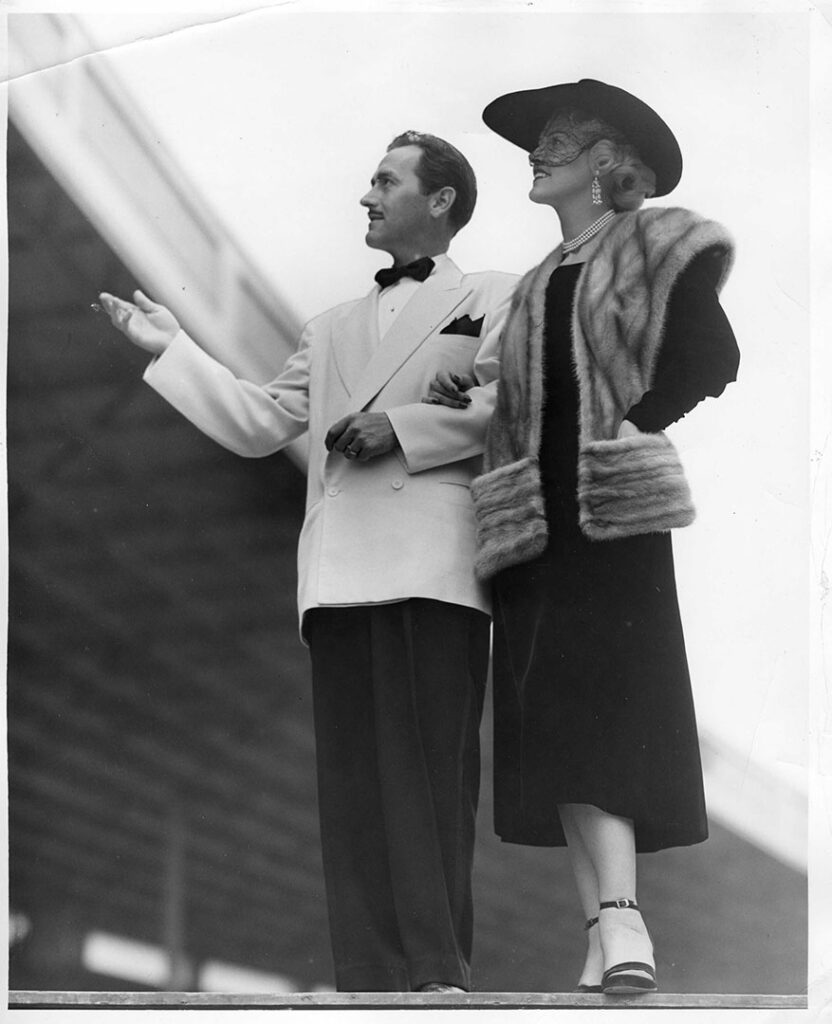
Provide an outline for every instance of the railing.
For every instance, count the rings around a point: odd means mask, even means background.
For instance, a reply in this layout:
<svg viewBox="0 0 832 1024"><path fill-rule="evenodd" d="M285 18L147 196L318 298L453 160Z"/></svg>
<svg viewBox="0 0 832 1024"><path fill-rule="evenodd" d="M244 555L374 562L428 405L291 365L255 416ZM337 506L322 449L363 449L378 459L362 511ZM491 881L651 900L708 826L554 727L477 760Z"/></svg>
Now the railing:
<svg viewBox="0 0 832 1024"><path fill-rule="evenodd" d="M90 992L10 992L9 1009L69 1008L74 1009L292 1009L352 1008L363 1007L375 1009L528 1009L532 1008L613 1009L804 1009L809 1004L806 995L748 994L667 994L654 993L628 997L575 993L324 993L263 994Z"/></svg>

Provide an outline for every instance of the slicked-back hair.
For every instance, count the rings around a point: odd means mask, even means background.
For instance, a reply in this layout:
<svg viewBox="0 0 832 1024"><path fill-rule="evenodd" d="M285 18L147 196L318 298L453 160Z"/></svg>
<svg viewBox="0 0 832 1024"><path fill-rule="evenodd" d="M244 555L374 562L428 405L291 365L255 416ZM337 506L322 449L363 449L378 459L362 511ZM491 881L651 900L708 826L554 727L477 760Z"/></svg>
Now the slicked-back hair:
<svg viewBox="0 0 832 1024"><path fill-rule="evenodd" d="M428 195L448 186L454 188L456 196L448 214L448 221L455 234L470 221L475 207L477 196L477 186L474 171L465 156L455 147L439 137L418 131L408 130L395 137L387 148L388 152L393 149L412 145L419 146L422 152L416 171L424 194Z"/></svg>

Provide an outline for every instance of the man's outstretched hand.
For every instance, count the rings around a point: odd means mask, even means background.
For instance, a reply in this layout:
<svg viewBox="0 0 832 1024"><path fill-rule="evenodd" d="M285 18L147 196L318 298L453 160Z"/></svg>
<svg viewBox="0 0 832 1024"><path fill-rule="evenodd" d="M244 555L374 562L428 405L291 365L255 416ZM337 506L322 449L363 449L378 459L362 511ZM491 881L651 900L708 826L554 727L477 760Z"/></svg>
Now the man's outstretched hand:
<svg viewBox="0 0 832 1024"><path fill-rule="evenodd" d="M325 441L327 450L340 452L345 458L366 461L390 451L395 447L397 440L395 432L386 413L366 413L362 412L348 415L339 420L329 429Z"/></svg>
<svg viewBox="0 0 832 1024"><path fill-rule="evenodd" d="M166 307L152 301L138 289L134 294L132 303L105 292L101 293L99 297L114 326L136 345L154 355L160 355L168 346L180 329L178 321Z"/></svg>

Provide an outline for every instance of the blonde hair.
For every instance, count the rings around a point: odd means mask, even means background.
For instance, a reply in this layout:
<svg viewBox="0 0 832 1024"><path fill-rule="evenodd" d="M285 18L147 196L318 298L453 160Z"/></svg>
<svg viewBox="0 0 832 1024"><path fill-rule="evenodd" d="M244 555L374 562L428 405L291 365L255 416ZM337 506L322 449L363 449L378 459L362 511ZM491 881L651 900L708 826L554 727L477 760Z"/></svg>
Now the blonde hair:
<svg viewBox="0 0 832 1024"><path fill-rule="evenodd" d="M638 209L646 199L654 195L656 187L656 174L641 159L636 149L620 131L599 118L580 110L559 110L549 120L541 135L541 139L553 129L565 133L577 148L574 156L602 141L609 143L608 153L614 165L599 177L603 195L615 211L626 211Z"/></svg>
<svg viewBox="0 0 832 1024"><path fill-rule="evenodd" d="M640 158L634 147L628 143L609 140L612 147L611 156L614 162L613 166L599 177L602 193L616 212L636 210L641 207L645 200L654 195L656 187L656 174Z"/></svg>

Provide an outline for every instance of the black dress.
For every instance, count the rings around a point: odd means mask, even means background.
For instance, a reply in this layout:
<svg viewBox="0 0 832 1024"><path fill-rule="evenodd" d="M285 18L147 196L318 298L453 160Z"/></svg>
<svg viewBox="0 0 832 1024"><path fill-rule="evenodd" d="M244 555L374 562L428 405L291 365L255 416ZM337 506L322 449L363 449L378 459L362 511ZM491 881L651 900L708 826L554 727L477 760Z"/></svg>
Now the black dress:
<svg viewBox="0 0 832 1024"><path fill-rule="evenodd" d="M573 366L570 325L573 297L581 264L555 269L546 288L546 384L540 460L550 542L542 556L499 573L494 581L495 831L504 841L549 846L566 844L557 809L558 803L586 803L634 820L638 852L698 843L708 836L695 715L676 592L670 533L650 534L614 540L590 541L579 530L577 501L578 389ZM701 257L682 274L670 299L664 337L651 389L626 417L643 431L657 431L680 418L707 395L718 395L736 375L739 358L734 337Z"/></svg>

